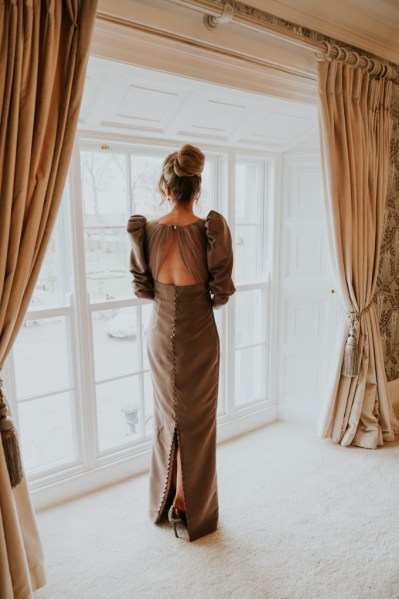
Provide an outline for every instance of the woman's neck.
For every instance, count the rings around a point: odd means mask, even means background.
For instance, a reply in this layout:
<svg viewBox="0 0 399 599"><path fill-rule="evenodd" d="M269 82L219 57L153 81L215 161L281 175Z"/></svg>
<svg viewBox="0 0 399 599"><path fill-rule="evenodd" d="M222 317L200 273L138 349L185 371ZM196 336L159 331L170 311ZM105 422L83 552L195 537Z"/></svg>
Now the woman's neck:
<svg viewBox="0 0 399 599"><path fill-rule="evenodd" d="M187 215L194 215L193 208L193 203L187 204L189 205L174 204L169 212L169 214L182 215L180 216Z"/></svg>

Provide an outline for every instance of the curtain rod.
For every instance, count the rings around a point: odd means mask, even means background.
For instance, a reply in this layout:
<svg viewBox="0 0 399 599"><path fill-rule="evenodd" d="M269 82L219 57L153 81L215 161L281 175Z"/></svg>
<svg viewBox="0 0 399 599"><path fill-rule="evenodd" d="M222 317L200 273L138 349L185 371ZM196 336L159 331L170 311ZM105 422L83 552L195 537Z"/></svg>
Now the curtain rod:
<svg viewBox="0 0 399 599"><path fill-rule="evenodd" d="M238 51L222 48L210 43L197 40L178 34L171 33L153 26L145 25L123 17L118 17L98 10L96 15L96 19L102 21L107 22L138 31L155 35L162 38L179 42L195 48L209 50L222 56L238 59L246 63L251 63L259 66L277 70L279 73L284 72L290 75L300 75L302 79L306 79L312 82L317 82L317 76L315 72L311 72L306 70L282 65L263 58L257 58Z"/></svg>
<svg viewBox="0 0 399 599"><path fill-rule="evenodd" d="M326 59L343 61L352 66L356 66L369 70L371 77L385 77L399 85L399 70L396 65L384 59L364 52L359 55L358 49L347 45L343 46L343 42L336 40L332 44L330 38L305 27L287 21L269 13L256 9L238 1L212 0L168 0L169 2L204 13L204 26L212 30L219 24L233 22L246 27L278 38L282 38L296 45L315 51L316 60Z"/></svg>

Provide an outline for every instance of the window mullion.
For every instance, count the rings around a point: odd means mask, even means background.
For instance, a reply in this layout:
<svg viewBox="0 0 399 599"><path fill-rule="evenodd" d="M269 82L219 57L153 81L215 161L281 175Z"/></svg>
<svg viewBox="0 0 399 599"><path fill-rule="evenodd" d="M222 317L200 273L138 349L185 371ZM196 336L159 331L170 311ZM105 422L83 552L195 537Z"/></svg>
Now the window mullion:
<svg viewBox="0 0 399 599"><path fill-rule="evenodd" d="M268 199L266 177L267 165L265 159L262 163L261 178L261 198L262 200L260 204L260 240L259 238L260 247L258 271L263 281L265 270L267 250L266 252L266 246L268 235L264 235L267 230L266 215L267 213Z"/></svg>
<svg viewBox="0 0 399 599"><path fill-rule="evenodd" d="M226 412L229 418L234 417L236 408L235 405L235 341L235 303L235 296L234 294L226 306L224 318L225 326L223 327L224 331L226 354L226 370L225 379L226 383L225 387L226 391ZM236 152L229 152L227 163L227 216L230 226L233 249L235 246L235 202ZM233 281L235 276L233 264Z"/></svg>
<svg viewBox="0 0 399 599"><path fill-rule="evenodd" d="M91 320L92 314L90 308L86 280L83 205L81 181L80 152L79 139L77 135L75 142L70 167L70 206L73 225L71 231L74 269L74 326L76 345L76 361L79 374L79 386L76 390L77 395L78 411L80 418L79 429L82 437L81 442L83 450L83 460L85 465L90 467L94 465L97 453L97 422L95 388L94 363Z"/></svg>
<svg viewBox="0 0 399 599"><path fill-rule="evenodd" d="M73 295L71 291L67 297L67 290L71 289L72 281L69 277L71 264L70 262L71 258L69 248L68 235L71 230L71 224L69 208L69 195L67 187L64 192L61 204L59 218L59 226L57 238L57 242L59 249L57 253L58 259L58 272L63 274L58 277L59 283L59 302L66 305L65 315L67 351L67 365L70 385L69 390L73 443L75 454L74 459L80 460L83 453L82 448L82 433L80 425L80 412L78 402L78 365L76 361L76 336L74 328Z"/></svg>

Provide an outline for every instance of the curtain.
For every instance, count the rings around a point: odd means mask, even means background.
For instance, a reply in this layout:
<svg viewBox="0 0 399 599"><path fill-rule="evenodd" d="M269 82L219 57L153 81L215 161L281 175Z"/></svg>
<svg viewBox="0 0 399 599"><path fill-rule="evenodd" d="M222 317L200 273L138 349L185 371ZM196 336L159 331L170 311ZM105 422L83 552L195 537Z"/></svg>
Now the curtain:
<svg viewBox="0 0 399 599"><path fill-rule="evenodd" d="M392 98L390 111L392 126L390 145L390 161L384 225L380 259L376 298L377 312L384 355L385 370L388 382L399 381L399 254L399 86L393 85ZM394 385L388 385L388 389L397 387L398 383ZM396 392L395 400L399 398L399 393Z"/></svg>
<svg viewBox="0 0 399 599"><path fill-rule="evenodd" d="M392 92L392 82L385 78L373 79L369 72L336 60L321 60L317 62L318 76L318 100L324 197L327 218L328 238L335 280L345 316L337 333L335 353L327 401L319 421L318 434L344 446L354 445L372 449L383 445L383 441L392 441L399 432L399 424L394 415L388 393L382 348L374 301L379 264L388 176L390 141L390 121L389 114ZM348 335L352 322L357 342L357 369L348 375L343 374L344 351L349 350Z"/></svg>
<svg viewBox="0 0 399 599"><path fill-rule="evenodd" d="M1 0L0 5L0 236L0 371L16 337L32 295L58 211L72 149L82 95L91 36L98 0ZM0 445L0 599L26 599L32 597L32 592L44 584L43 553L25 479L13 489L10 484L2 444Z"/></svg>

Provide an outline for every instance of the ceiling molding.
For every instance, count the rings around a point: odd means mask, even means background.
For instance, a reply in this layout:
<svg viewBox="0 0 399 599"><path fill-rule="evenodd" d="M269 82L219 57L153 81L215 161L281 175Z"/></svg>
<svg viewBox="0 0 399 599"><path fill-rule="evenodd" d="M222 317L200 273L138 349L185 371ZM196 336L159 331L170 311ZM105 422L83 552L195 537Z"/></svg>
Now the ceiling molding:
<svg viewBox="0 0 399 599"><path fill-rule="evenodd" d="M151 0L150 5L143 0L100 0L91 46L91 55L214 83L263 94L315 104L317 95L317 83L316 62L309 52L279 40L270 40L266 43L263 35L234 26L217 38L203 27L202 15L193 14L192 10L175 7L164 0Z"/></svg>
<svg viewBox="0 0 399 599"><path fill-rule="evenodd" d="M280 38L296 45L335 59L338 54L338 46L344 45L350 52L345 61L351 64L356 64L363 68L369 68L368 56L376 63L380 65L381 72L385 72L388 66L388 78L399 82L399 72L396 63L387 64L386 59L380 60L382 57L375 53L366 52L363 46L355 47L342 39L342 28L336 37L330 37L316 29L305 27L303 20L299 22L291 22L274 14L247 4L236 0L167 0L173 4L203 13L203 22L205 27L211 31L225 27L232 23L236 23L243 27L260 32L265 35ZM329 46L335 47L331 55ZM371 38L368 33L366 39Z"/></svg>
<svg viewBox="0 0 399 599"><path fill-rule="evenodd" d="M390 61L395 64L399 64L399 0L335 0L331 2L316 0L256 0L248 0L248 4L260 10L269 12L281 18L314 30L320 33L376 55Z"/></svg>

